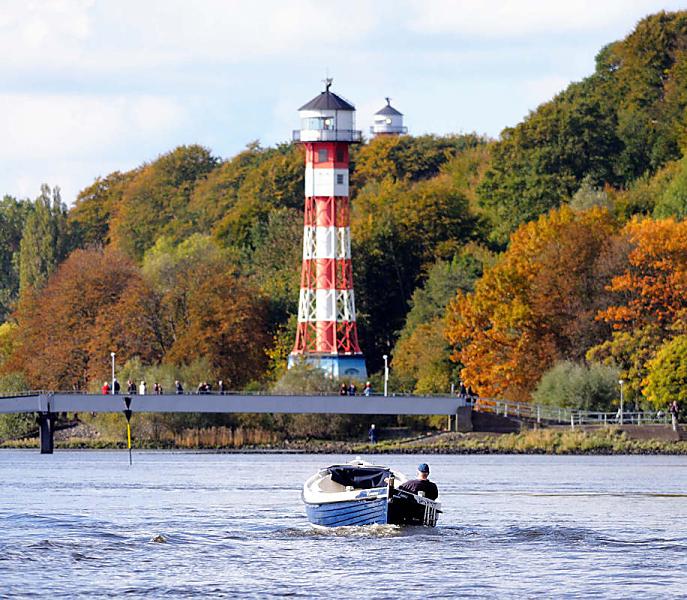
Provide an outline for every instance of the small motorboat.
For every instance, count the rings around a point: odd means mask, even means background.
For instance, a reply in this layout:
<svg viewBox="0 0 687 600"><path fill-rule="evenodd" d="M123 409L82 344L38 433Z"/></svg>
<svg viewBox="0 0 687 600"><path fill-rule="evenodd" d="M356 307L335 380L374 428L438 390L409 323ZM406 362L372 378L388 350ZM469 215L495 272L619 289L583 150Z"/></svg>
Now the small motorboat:
<svg viewBox="0 0 687 600"><path fill-rule="evenodd" d="M437 501L425 498L421 491L418 495L397 488L408 479L400 472L385 466L374 465L357 458L347 463L335 465L322 469L305 482L302 495L308 519L313 525L325 527L354 526L377 524L420 525L435 527L442 505Z"/></svg>

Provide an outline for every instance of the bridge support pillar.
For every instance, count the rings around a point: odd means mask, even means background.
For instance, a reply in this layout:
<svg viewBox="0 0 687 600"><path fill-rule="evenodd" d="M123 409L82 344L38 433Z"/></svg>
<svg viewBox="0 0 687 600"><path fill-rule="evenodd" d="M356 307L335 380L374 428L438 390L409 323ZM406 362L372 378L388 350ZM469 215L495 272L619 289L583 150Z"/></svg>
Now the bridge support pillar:
<svg viewBox="0 0 687 600"><path fill-rule="evenodd" d="M457 408L455 419L455 431L460 432L469 432L473 431L472 416L472 408L469 406L465 406Z"/></svg>
<svg viewBox="0 0 687 600"><path fill-rule="evenodd" d="M55 413L45 412L38 413L37 421L39 426L40 450L40 454L52 454L54 449L54 426L57 416Z"/></svg>

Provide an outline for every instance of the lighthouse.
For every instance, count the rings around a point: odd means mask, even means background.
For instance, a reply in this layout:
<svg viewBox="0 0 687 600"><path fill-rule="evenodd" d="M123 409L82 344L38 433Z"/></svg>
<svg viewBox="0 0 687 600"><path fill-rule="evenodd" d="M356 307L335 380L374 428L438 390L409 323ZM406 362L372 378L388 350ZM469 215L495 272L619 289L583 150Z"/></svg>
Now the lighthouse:
<svg viewBox="0 0 687 600"><path fill-rule="evenodd" d="M349 145L361 142L361 131L355 130L355 109L352 104L330 91L332 80L328 78L325 82L325 90L299 109L301 128L293 132L293 140L305 146L305 197L303 251L296 341L288 362L290 368L301 361L317 366L335 378L366 379L367 374L365 362L358 340L351 259L349 192Z"/></svg>
<svg viewBox="0 0 687 600"><path fill-rule="evenodd" d="M403 124L403 114L391 106L390 98L386 97L387 104L381 109L374 114L373 120L373 124L370 128L370 132L375 136L386 135L384 136L394 135L398 135L407 133L407 128Z"/></svg>

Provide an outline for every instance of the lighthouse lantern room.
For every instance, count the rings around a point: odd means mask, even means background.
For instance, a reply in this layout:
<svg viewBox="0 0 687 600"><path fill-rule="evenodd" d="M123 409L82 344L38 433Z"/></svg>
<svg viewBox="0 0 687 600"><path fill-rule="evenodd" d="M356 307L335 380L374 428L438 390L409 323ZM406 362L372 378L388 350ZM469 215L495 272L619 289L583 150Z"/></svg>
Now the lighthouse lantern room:
<svg viewBox="0 0 687 600"><path fill-rule="evenodd" d="M349 196L349 144L361 141L361 132L355 129L355 107L329 90L333 81L327 78L325 90L300 108L301 129L294 131L293 140L305 145L305 198L303 252L296 342L288 362L290 368L301 361L317 366L334 377L364 380L367 376L365 361L358 342L351 260Z"/></svg>
<svg viewBox="0 0 687 600"><path fill-rule="evenodd" d="M390 105L390 98L386 97L387 104L383 108L376 112L373 118L373 124L370 128L370 132L375 136L386 135L399 135L407 133L407 128L403 124L403 114Z"/></svg>

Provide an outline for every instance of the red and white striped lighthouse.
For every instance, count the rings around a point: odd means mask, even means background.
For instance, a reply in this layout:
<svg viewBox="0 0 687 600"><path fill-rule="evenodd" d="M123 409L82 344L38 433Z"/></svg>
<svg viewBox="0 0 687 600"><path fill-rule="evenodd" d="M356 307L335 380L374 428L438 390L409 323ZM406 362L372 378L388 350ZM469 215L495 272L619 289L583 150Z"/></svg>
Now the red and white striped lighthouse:
<svg viewBox="0 0 687 600"><path fill-rule="evenodd" d="M358 342L351 260L349 196L349 144L361 141L361 132L355 129L355 107L329 90L333 80L327 78L325 91L300 108L301 129L294 131L293 140L305 145L305 208L302 267L296 342L289 359L290 368L300 360L313 364L338 378L346 377L364 380L367 376L365 361Z"/></svg>

